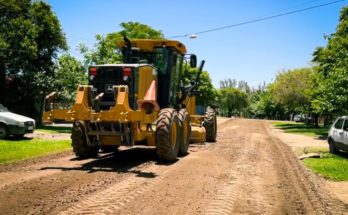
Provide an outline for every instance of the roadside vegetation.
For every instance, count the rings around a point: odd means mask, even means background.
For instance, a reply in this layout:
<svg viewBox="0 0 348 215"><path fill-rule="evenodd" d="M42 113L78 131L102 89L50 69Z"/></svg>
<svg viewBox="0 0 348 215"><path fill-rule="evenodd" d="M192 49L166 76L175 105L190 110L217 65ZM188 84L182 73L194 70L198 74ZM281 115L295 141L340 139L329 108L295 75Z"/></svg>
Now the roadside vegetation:
<svg viewBox="0 0 348 215"><path fill-rule="evenodd" d="M272 122L272 125L277 128L282 130L287 133L301 134L303 135L315 137L322 139L326 139L328 134L328 128L322 127L317 127L312 124L299 123L291 122L284 122L278 121L280 122Z"/></svg>
<svg viewBox="0 0 348 215"><path fill-rule="evenodd" d="M62 152L71 149L71 140L52 140L36 138L37 139L28 139L0 140L0 164L9 163L13 162L41 156L46 155L53 153Z"/></svg>
<svg viewBox="0 0 348 215"><path fill-rule="evenodd" d="M335 155L328 153L324 153L323 155L322 153L320 158L308 158L304 160L304 164L309 168L320 175L328 179L336 181L348 181L348 158L347 160L348 155L346 154L341 156L339 155Z"/></svg>

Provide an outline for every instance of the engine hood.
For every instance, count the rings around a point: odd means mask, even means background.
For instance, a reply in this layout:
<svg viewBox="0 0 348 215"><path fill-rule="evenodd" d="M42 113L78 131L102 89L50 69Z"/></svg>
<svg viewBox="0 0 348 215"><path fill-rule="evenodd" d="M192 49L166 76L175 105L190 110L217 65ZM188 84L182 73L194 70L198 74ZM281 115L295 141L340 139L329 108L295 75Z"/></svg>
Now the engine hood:
<svg viewBox="0 0 348 215"><path fill-rule="evenodd" d="M35 120L31 118L17 114L10 112L0 112L0 121L4 121L6 123L12 124L16 122L24 122L31 121L35 123Z"/></svg>

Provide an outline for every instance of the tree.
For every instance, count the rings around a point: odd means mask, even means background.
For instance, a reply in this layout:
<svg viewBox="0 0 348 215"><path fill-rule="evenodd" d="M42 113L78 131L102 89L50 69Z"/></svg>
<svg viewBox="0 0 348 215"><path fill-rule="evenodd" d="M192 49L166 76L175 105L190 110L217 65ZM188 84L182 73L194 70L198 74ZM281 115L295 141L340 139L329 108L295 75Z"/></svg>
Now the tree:
<svg viewBox="0 0 348 215"><path fill-rule="evenodd" d="M310 98L312 87L312 78L313 70L310 68L300 68L302 69L297 69L279 72L277 76L275 81L270 87L270 91L272 95L272 99L277 103L281 105L291 113L302 112L306 112L310 111L311 105Z"/></svg>
<svg viewBox="0 0 348 215"><path fill-rule="evenodd" d="M107 39L112 41L116 44L119 41L123 40L123 37L126 36L129 38L146 39L163 39L164 37L163 33L159 30L156 30L147 25L139 23L140 22L123 22L119 25L122 29L121 31L113 33L111 33L107 35Z"/></svg>
<svg viewBox="0 0 348 215"><path fill-rule="evenodd" d="M229 88L235 88L237 85L237 81L234 79L224 79L226 80L221 80L220 83L220 89Z"/></svg>
<svg viewBox="0 0 348 215"><path fill-rule="evenodd" d="M229 117L233 115L240 115L243 109L247 107L248 103L247 102L247 94L244 92L236 88L225 88L220 90L219 100L224 113Z"/></svg>
<svg viewBox="0 0 348 215"><path fill-rule="evenodd" d="M341 11L338 25L335 33L331 34L327 39L327 45L324 47L318 47L313 54L313 62L317 64L317 71L314 78L316 86L313 93L313 98L312 105L315 111L320 114L339 114L346 113L348 109L348 66L348 7L344 7Z"/></svg>
<svg viewBox="0 0 348 215"><path fill-rule="evenodd" d="M59 51L67 49L66 41L59 22L56 16L52 11L50 6L46 3L41 1L19 0L0 1L0 101L11 109L34 117L40 121L40 117L43 98L52 85L54 73L54 61Z"/></svg>
<svg viewBox="0 0 348 215"><path fill-rule="evenodd" d="M246 81L241 80L241 81L238 82L238 84L237 88L246 93L246 94L250 94L251 93L251 89Z"/></svg>
<svg viewBox="0 0 348 215"><path fill-rule="evenodd" d="M77 86L87 84L87 75L83 66L77 59L68 54L64 54L58 59L57 67L55 72L54 85L54 89L58 92L60 97L68 101L73 101L75 98Z"/></svg>
<svg viewBox="0 0 348 215"><path fill-rule="evenodd" d="M217 92L214 87L212 83L212 81L209 75L208 71L202 71L198 88L198 90L200 93L199 97L198 95L196 101L197 105L201 105L207 107L207 106L212 105L216 103ZM196 77L198 73L198 68L191 68L187 65L184 65L184 75L183 79L185 84L189 84L191 80L195 80Z"/></svg>
<svg viewBox="0 0 348 215"><path fill-rule="evenodd" d="M80 46L80 51L84 57L84 62L85 66L93 64L118 63L122 61L121 53L117 46L117 42L123 40L123 37L126 36L131 39L131 38L144 39L162 39L164 38L163 34L160 30L156 30L147 25L136 22L122 22L119 26L123 29L118 32L110 33L104 36L97 34L96 37L96 42L93 49L89 49L86 45L82 44Z"/></svg>
<svg viewBox="0 0 348 215"><path fill-rule="evenodd" d="M251 94L251 98L249 101L249 111L251 115L252 116L256 118L278 119L285 119L286 110L285 110L284 106L274 101L271 92L272 87L273 83L272 83L262 90L258 90L254 92Z"/></svg>
<svg viewBox="0 0 348 215"><path fill-rule="evenodd" d="M220 81L220 88L218 92L218 99L220 107L220 111L224 115L228 115L226 116L231 117L233 115L240 115L243 110L248 106L248 96L246 92L245 92L241 89L236 88L237 82L236 80L232 79L225 79L227 80ZM240 88L245 88L245 83L247 82L240 82L242 87Z"/></svg>

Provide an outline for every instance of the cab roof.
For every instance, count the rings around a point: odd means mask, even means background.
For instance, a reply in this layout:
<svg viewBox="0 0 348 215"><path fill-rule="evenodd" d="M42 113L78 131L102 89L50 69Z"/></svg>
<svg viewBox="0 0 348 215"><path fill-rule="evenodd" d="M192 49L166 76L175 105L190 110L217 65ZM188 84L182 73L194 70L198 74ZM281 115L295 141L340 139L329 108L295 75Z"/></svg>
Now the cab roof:
<svg viewBox="0 0 348 215"><path fill-rule="evenodd" d="M132 39L131 42L132 47L136 47L143 51L147 52L151 52L154 51L154 48L163 47L163 46L167 47L171 47L175 49L177 51L182 54L184 54L187 52L186 49L185 45L178 41L173 40L157 39ZM121 41L116 44L121 48L124 48L126 45L124 41Z"/></svg>

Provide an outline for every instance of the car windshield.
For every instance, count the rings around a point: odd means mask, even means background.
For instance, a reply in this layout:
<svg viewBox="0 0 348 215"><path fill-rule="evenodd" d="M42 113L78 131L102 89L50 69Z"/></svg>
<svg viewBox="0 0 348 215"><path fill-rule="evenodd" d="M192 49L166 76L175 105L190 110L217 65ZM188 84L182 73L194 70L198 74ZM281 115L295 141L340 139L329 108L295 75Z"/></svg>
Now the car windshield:
<svg viewBox="0 0 348 215"><path fill-rule="evenodd" d="M8 112L7 108L0 104L0 112Z"/></svg>

